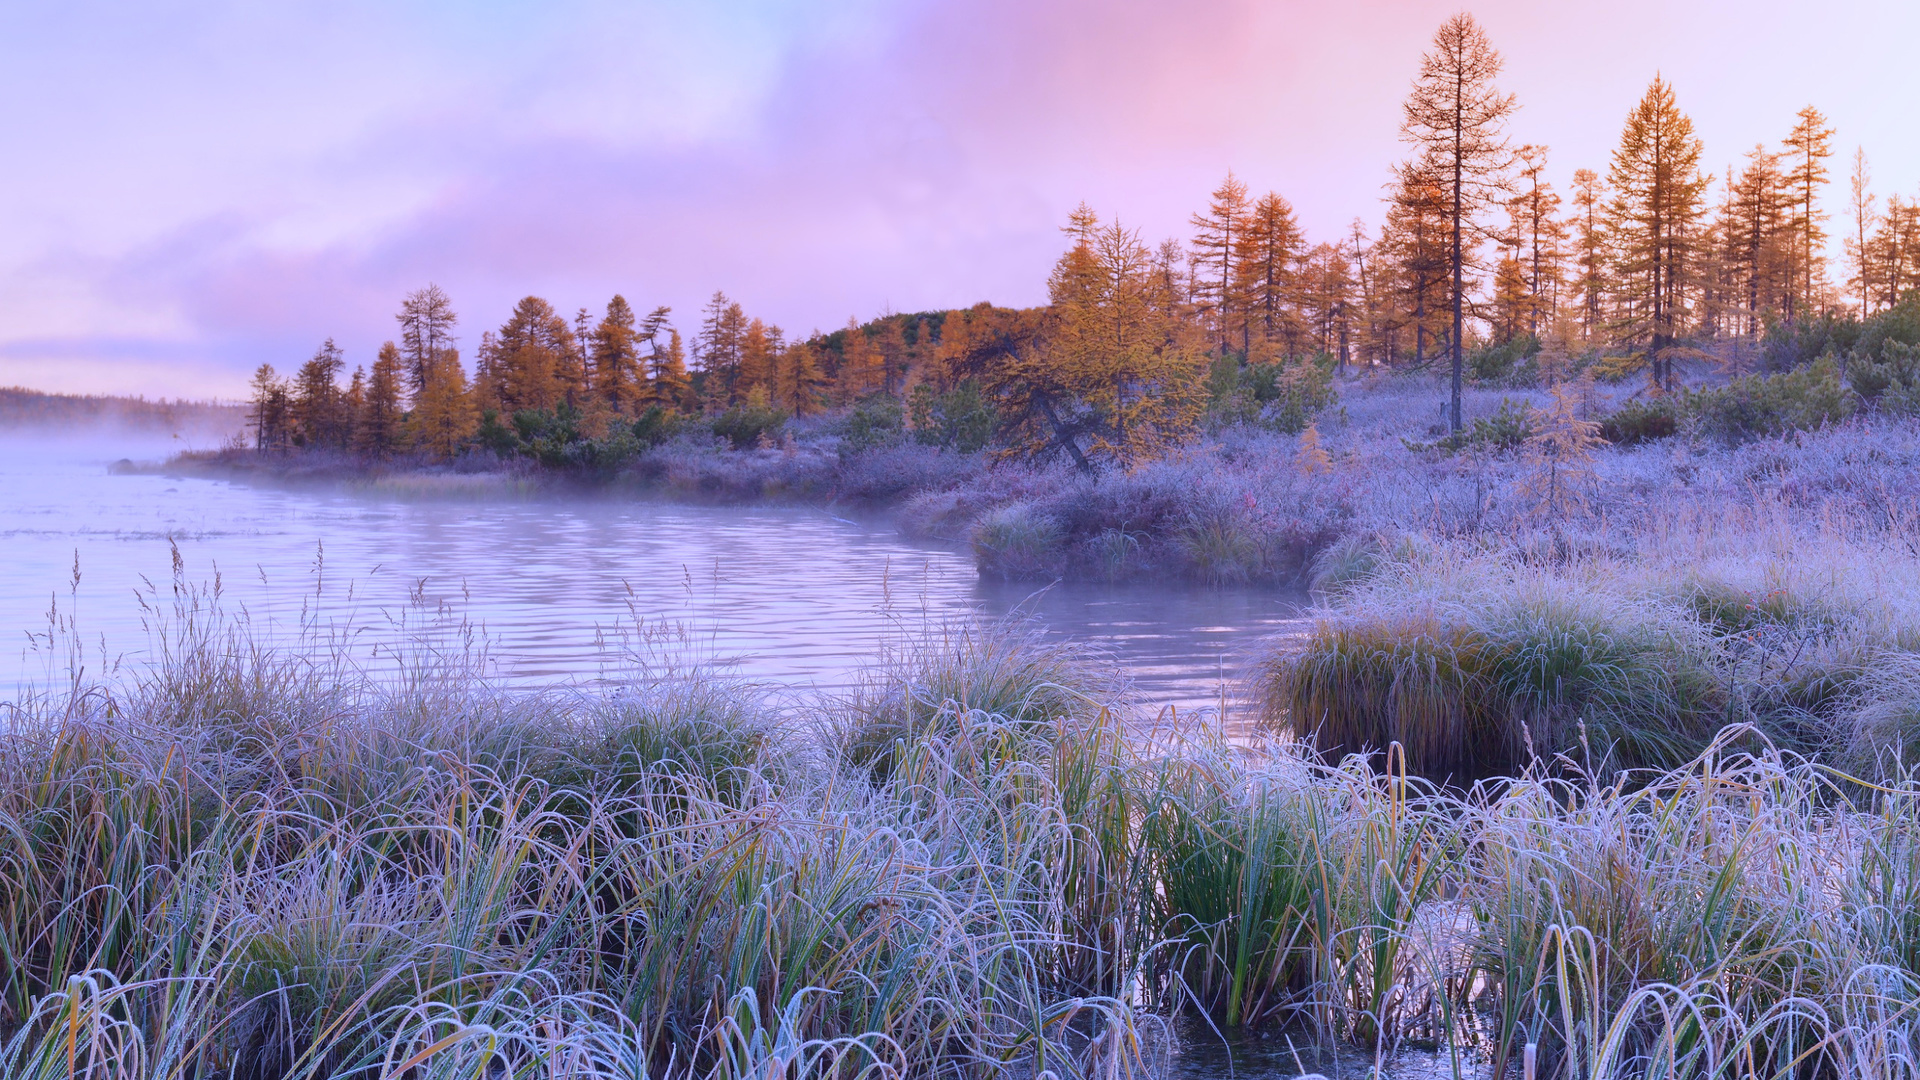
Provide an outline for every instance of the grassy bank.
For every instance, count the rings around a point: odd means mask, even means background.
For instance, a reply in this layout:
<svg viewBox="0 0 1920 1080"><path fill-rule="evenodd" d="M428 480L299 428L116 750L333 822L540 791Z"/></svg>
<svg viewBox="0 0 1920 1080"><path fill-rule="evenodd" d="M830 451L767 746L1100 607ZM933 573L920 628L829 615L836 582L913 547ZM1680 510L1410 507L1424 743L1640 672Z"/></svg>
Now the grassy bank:
<svg viewBox="0 0 1920 1080"><path fill-rule="evenodd" d="M922 444L896 431L889 438L852 439L841 421L792 422L782 444L741 449L718 437L684 434L601 465L560 468L479 451L451 463L401 457L374 464L348 454L311 451L281 457L234 450L182 456L172 468L264 482L342 485L399 497L521 497L589 492L697 503L795 502L894 513L904 533L969 545L983 574L1002 578L1299 586L1311 583L1315 560L1342 543L1373 536L1418 535L1485 546L1543 534L1580 550L1631 551L1642 534L1674 518L1750 517L1786 507L1809 518L1907 515L1920 497L1920 420L1899 411L1847 408L1828 416L1839 382L1807 382L1790 391L1765 382L1648 401L1627 398L1627 387L1589 386L1573 407L1617 440L1569 467L1541 449L1539 425L1556 404L1544 391L1486 387L1467 391L1470 437L1455 446L1437 435L1438 383L1421 376L1388 376L1340 383L1340 405L1324 413L1310 435L1231 423L1162 458L1091 474Z"/></svg>
<svg viewBox="0 0 1920 1080"><path fill-rule="evenodd" d="M202 613L180 610L159 664L8 705L0 765L0 1071L9 1077L610 1076L626 1077L1149 1076L1164 1070L1173 1028L1281 1030L1371 1056L1426 1045L1478 1075L1534 1044L1554 1075L1897 1075L1909 1060L1920 990L1920 781L1891 770L1869 788L1733 729L1677 768L1616 785L1530 766L1498 786L1441 789L1405 775L1401 756L1322 763L1283 741L1254 756L1197 731L1148 731L1131 723L1110 669L1019 626L960 627L899 649L849 698L780 703L757 687L693 673L606 691L500 692L462 663L420 655L377 681L325 655L265 651ZM1352 588L1355 599L1424 580L1437 598L1474 568L1407 556ZM1712 642L1622 636L1619 647L1711 650ZM1609 616L1654 635L1667 607ZM1646 699L1670 708L1680 692L1655 679Z"/></svg>
<svg viewBox="0 0 1920 1080"><path fill-rule="evenodd" d="M1851 427L1804 437L1796 446L1754 445L1727 456L1719 476L1691 473L1685 493L1655 489L1638 512L1593 515L1458 536L1386 530L1352 537L1328 549L1315 564L1321 601L1314 633L1263 661L1259 677L1269 719L1334 753L1404 745L1417 773L1460 779L1510 773L1534 759L1564 758L1586 769L1669 768L1691 758L1728 725L1746 725L1776 745L1825 760L1862 776L1894 776L1913 763L1920 732L1920 491L1920 448L1911 429Z"/></svg>

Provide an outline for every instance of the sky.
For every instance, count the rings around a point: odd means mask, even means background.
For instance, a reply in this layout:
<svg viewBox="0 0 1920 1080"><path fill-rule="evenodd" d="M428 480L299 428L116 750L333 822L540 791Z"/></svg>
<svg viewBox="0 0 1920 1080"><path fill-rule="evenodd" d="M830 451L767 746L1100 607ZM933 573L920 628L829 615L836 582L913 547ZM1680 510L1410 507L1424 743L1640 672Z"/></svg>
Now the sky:
<svg viewBox="0 0 1920 1080"><path fill-rule="evenodd" d="M1254 190L1287 196L1313 240L1339 238L1355 217L1377 227L1389 167L1408 153L1398 136L1401 100L1436 27L1459 5L1421 0L712 0L696 3L346 1L0 3L0 383L53 391L237 397L260 362L290 372L330 336L360 365L396 331L393 315L404 293L433 281L454 298L465 352L525 294L598 311L616 291L642 310L669 304L684 329L716 289L794 336L889 312L1041 302L1066 215L1081 201L1157 239L1178 236L1230 168ZM1829 3L1499 0L1469 7L1507 59L1501 85L1520 99L1511 137L1550 147L1550 175L1563 190L1576 167L1604 168L1626 115L1656 72L1669 80L1705 142L1708 168L1724 171L1757 143L1778 144L1801 106L1817 105L1838 131L1827 205L1838 222L1854 147L1865 147L1878 193L1920 197L1919 83L1910 72L1920 3L1841 0Z"/></svg>

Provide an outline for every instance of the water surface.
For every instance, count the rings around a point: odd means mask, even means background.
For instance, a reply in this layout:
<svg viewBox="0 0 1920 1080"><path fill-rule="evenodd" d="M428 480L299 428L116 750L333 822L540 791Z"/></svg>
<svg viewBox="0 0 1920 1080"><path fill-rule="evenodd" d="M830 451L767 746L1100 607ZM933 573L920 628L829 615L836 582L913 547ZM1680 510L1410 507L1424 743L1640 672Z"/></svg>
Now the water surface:
<svg viewBox="0 0 1920 1080"><path fill-rule="evenodd" d="M218 579L223 610L261 636L293 642L320 632L362 662L378 664L381 650L422 634L471 631L496 677L526 684L628 678L638 664L700 663L795 689L842 690L890 646L958 617L1028 612L1054 633L1100 645L1120 660L1142 697L1156 707L1209 708L1229 699L1248 653L1266 635L1299 630L1301 597L1267 590L1007 584L980 580L966 551L953 545L905 540L885 520L854 520L834 508L689 506L609 497L573 499L276 488L166 475L114 475L108 465L121 457L159 461L172 446L97 439L58 443L14 439L0 445L0 630L9 636L13 687L64 673L66 653L45 638L51 619L76 628L91 664L148 656L152 644L139 599L170 600L177 550L182 581L204 589Z"/></svg>

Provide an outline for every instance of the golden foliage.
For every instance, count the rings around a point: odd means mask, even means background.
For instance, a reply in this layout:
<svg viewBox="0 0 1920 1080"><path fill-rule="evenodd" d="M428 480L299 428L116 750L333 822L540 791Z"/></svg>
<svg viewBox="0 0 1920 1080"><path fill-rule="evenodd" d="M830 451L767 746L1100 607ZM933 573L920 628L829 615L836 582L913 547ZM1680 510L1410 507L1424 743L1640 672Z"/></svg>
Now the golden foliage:
<svg viewBox="0 0 1920 1080"><path fill-rule="evenodd" d="M1521 487L1537 500L1536 511L1546 520L1557 520L1586 507L1586 493L1595 478L1593 463L1594 451L1605 444L1598 423L1580 417L1580 396L1570 384L1561 382L1552 387L1553 404L1546 410L1533 410L1534 432L1525 442L1526 459L1531 468Z"/></svg>

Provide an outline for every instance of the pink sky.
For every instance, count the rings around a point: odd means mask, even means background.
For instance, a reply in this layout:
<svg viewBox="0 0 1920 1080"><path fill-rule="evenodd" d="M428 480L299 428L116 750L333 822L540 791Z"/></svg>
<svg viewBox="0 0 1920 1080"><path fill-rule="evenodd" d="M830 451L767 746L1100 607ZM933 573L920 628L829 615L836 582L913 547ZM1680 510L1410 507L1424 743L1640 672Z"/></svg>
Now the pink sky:
<svg viewBox="0 0 1920 1080"><path fill-rule="evenodd" d="M669 303L684 328L716 288L796 335L882 312L1040 301L1065 214L1081 199L1157 238L1188 235L1186 219L1230 167L1255 188L1287 195L1315 239L1333 239L1356 216L1377 224L1387 167L1400 157L1399 102L1434 28L1457 6L1408 0L1338 4L1063 0L743 2L728 3L11 5L0 11L0 126L9 166L0 177L0 382L53 390L237 396L257 363L292 369L330 335L360 364L389 336L399 295L432 280L454 296L468 347L522 295L537 292L568 312L622 292L637 308ZM1626 112L1657 70L1674 83L1718 170L1784 135L1801 105L1818 105L1839 129L1828 205L1840 225L1847 160L1864 145L1880 192L1920 196L1912 43L1920 39L1920 4L1617 3L1580 5L1504 0L1472 7L1508 60L1504 84L1521 98L1514 139L1548 144L1560 186L1577 166L1603 168Z"/></svg>

